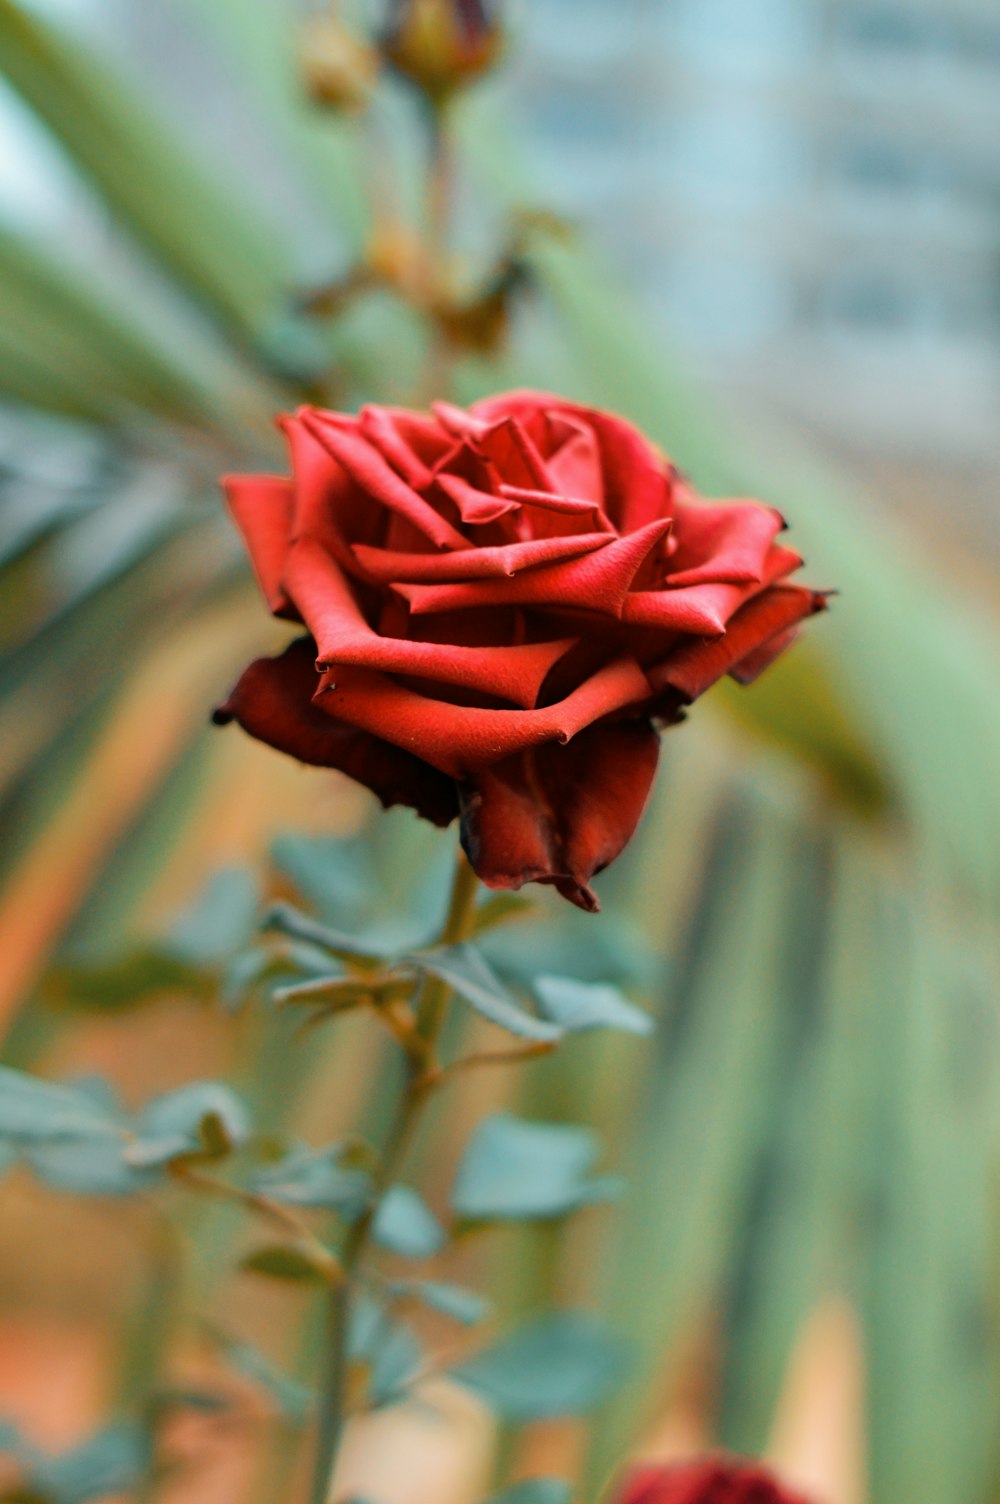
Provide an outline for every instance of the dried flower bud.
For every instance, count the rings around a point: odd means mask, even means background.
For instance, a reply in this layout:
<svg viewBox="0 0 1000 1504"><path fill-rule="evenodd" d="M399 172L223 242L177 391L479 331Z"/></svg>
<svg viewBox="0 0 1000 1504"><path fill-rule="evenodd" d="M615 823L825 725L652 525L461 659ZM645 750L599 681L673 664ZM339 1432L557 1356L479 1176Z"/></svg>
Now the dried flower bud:
<svg viewBox="0 0 1000 1504"><path fill-rule="evenodd" d="M300 52L300 64L307 91L313 102L325 108L350 112L360 111L367 105L376 82L379 64L378 53L369 43L331 15L307 22L303 30Z"/></svg>
<svg viewBox="0 0 1000 1504"><path fill-rule="evenodd" d="M521 259L510 256L503 261L489 282L475 295L462 301L442 301L433 310L439 326L453 346L478 354L495 354L507 337L514 297L530 279L529 269Z"/></svg>
<svg viewBox="0 0 1000 1504"><path fill-rule="evenodd" d="M441 102L457 89L473 81L497 62L503 47L503 33L489 0L395 0L382 39L382 52L391 64L435 102Z"/></svg>

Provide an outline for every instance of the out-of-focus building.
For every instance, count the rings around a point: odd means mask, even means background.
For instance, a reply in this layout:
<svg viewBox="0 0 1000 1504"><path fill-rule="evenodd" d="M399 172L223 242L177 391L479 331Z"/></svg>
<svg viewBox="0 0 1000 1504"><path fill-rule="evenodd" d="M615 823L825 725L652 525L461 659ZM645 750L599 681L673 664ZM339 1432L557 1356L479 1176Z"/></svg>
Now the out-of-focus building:
<svg viewBox="0 0 1000 1504"><path fill-rule="evenodd" d="M559 193L559 207L586 223L679 348L717 383L808 425L815 436L914 505L960 505L974 531L1000 545L1000 11L995 0L614 0L532 0L520 9L522 47L517 86L537 144L540 178Z"/></svg>

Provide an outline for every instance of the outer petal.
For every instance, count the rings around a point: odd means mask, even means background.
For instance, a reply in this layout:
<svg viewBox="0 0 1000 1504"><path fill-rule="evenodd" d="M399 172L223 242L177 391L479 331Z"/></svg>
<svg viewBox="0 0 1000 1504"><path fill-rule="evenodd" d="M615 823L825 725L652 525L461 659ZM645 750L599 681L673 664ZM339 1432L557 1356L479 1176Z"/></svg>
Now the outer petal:
<svg viewBox="0 0 1000 1504"><path fill-rule="evenodd" d="M510 647L475 647L383 636L368 626L339 567L320 546L307 539L294 544L287 569L288 587L317 644L319 666L335 669L319 687L325 688L341 677L341 666L349 665L435 680L533 708L547 673L572 644L572 638Z"/></svg>
<svg viewBox="0 0 1000 1504"><path fill-rule="evenodd" d="M719 503L677 503L675 511L674 538L676 549L671 564L669 583L672 587L711 582L738 584L760 582L773 541L786 524L780 513L755 501Z"/></svg>
<svg viewBox="0 0 1000 1504"><path fill-rule="evenodd" d="M792 551L774 545L761 568L760 576L745 584L722 583L715 581L673 587L673 577L668 582L668 588L630 593L622 611L622 619L631 625L712 636L722 634L734 613L761 589L782 579L802 565L801 557Z"/></svg>
<svg viewBox="0 0 1000 1504"><path fill-rule="evenodd" d="M694 700L726 673L743 664L756 653L765 645L777 639L777 645L768 662L791 640L791 630L804 619L825 608L826 595L798 586L781 584L766 590L744 605L729 622L725 635L714 639L699 639L685 644L649 670L650 681L658 688L669 686L679 691L688 700Z"/></svg>
<svg viewBox="0 0 1000 1504"><path fill-rule="evenodd" d="M554 883L563 895L588 912L600 907L589 885L591 878L616 858L635 832L648 796L657 764L659 737L646 719L590 726L566 745L547 744L480 770L460 786L463 846L482 881L492 888L515 889L532 880Z"/></svg>
<svg viewBox="0 0 1000 1504"><path fill-rule="evenodd" d="M318 678L314 667L315 643L306 637L295 640L277 659L261 658L250 664L223 705L216 710L212 719L220 726L235 720L252 736L308 764L338 770L372 790L386 808L398 803L410 806L435 825L448 825L458 811L455 783L401 748L336 720L312 700Z"/></svg>
<svg viewBox="0 0 1000 1504"><path fill-rule="evenodd" d="M294 609L281 583L292 530L294 506L294 489L291 481L283 477L264 475L230 475L222 478L222 484L233 517L244 539L258 582L270 609L274 615L295 617Z"/></svg>
<svg viewBox="0 0 1000 1504"><path fill-rule="evenodd" d="M382 674L354 668L337 669L326 678L323 699L334 716L400 745L453 777L461 778L515 754L550 741L567 742L596 721L648 700L651 691L645 675L632 658L623 657L609 663L557 704L530 710L501 710L448 704L408 689Z"/></svg>
<svg viewBox="0 0 1000 1504"><path fill-rule="evenodd" d="M719 1456L709 1456L676 1466L645 1466L634 1469L626 1478L615 1499L615 1504L807 1504L803 1497L786 1489L766 1470L755 1463Z"/></svg>

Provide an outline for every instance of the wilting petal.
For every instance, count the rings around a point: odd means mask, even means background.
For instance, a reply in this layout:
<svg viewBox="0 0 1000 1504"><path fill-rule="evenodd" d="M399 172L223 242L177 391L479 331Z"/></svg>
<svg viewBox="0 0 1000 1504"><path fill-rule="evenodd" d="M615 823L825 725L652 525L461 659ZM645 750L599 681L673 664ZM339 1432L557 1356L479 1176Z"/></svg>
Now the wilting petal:
<svg viewBox="0 0 1000 1504"><path fill-rule="evenodd" d="M628 536L608 542L605 547L577 559L526 571L511 580L484 580L455 585L398 585L396 590L408 600L414 614L469 609L473 607L524 605L578 609L619 619L631 583L647 558L661 543L672 525L666 518Z"/></svg>
<svg viewBox="0 0 1000 1504"><path fill-rule="evenodd" d="M563 895L588 912L600 907L589 883L593 876L615 859L634 833L647 799L656 768L660 740L648 721L644 719L589 726L566 745L549 743L481 769L460 785L463 845L482 882L493 888L515 889L532 880L553 883Z"/></svg>
<svg viewBox="0 0 1000 1504"><path fill-rule="evenodd" d="M244 539L259 585L271 611L280 616L294 615L294 609L282 585L282 580L292 529L294 505L294 489L291 481L286 478L267 475L223 476L222 484L233 517Z"/></svg>
<svg viewBox="0 0 1000 1504"><path fill-rule="evenodd" d="M785 524L780 512L756 502L728 502L723 504L689 503L676 505L674 535L676 550L671 563L669 582L671 587L712 582L737 584L761 581L772 543Z"/></svg>
<svg viewBox="0 0 1000 1504"><path fill-rule="evenodd" d="M235 720L252 736L307 764L337 770L369 788L386 808L399 803L413 807L423 817L440 826L448 825L458 812L455 783L407 751L333 718L312 699L318 680L314 665L315 643L309 638L298 638L277 659L261 658L250 664L223 705L216 710L212 719L220 726Z"/></svg>
<svg viewBox="0 0 1000 1504"><path fill-rule="evenodd" d="M307 539L293 545L287 568L288 589L317 643L318 667L334 669L314 690L335 683L343 664L421 678L469 689L528 708L535 706L541 686L551 668L572 644L572 638L512 646L476 647L384 636L369 627L341 570L321 546Z"/></svg>
<svg viewBox="0 0 1000 1504"><path fill-rule="evenodd" d="M714 639L700 639L679 647L663 663L648 669L650 681L658 688L671 686L690 700L695 699L726 673L745 662L748 656L776 638L784 638L787 645L789 629L825 607L826 598L823 593L792 585L778 585L765 590L740 609L729 623L725 635Z"/></svg>
<svg viewBox="0 0 1000 1504"><path fill-rule="evenodd" d="M354 668L338 669L325 678L322 699L336 717L402 746L453 777L462 778L487 765L549 741L566 742L597 720L649 699L649 682L634 660L624 656L605 666L557 704L529 710L504 710L454 705L417 693L382 674Z"/></svg>

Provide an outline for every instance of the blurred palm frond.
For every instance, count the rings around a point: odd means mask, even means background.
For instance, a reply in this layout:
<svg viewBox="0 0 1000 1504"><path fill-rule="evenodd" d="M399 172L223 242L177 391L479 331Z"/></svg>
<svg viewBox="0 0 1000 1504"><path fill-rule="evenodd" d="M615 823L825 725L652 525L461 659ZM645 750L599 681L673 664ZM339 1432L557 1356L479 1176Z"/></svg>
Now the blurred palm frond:
<svg viewBox="0 0 1000 1504"><path fill-rule="evenodd" d="M907 538L783 433L741 434L705 407L586 251L540 219L525 241L534 301L502 356L465 361L455 377L459 396L514 382L559 388L625 413L658 438L708 494L763 494L787 511L816 581L843 591L832 615L752 694L726 693L665 744L665 776L640 841L607 883L609 924L642 936L656 954L662 1030L633 1093L605 1092L609 1056L595 1051L535 1069L539 1100L595 1099L631 1173L622 1225L592 1250L592 1285L638 1349L635 1382L595 1430L595 1479L653 1423L675 1356L704 1322L722 1333L716 1405L720 1439L747 1450L765 1448L785 1370L807 1313L830 1291L846 1292L863 1318L872 1504L912 1497L957 1504L983 1499L997 1462L991 1424L1000 1382L993 1296L997 1260L988 1215L995 1158L998 1031L989 991L1000 883L1000 717L990 601L972 600ZM111 222L107 262L0 225L0 390L1 804L8 837L0 871L0 947L7 963L1 1004L12 1019L47 962L84 927L108 941L131 924L173 849L206 859L187 822L231 806L236 750L205 750L206 708L268 631L211 487L216 470L275 462L270 413L323 391L345 402L404 394L429 336L417 316L386 294L363 299L326 329L303 319L298 286L309 248L270 211L267 189L235 159L224 172L200 157L189 131L83 40L15 0L0 0L0 70L57 141ZM281 4L161 2L224 58L315 216L331 218L348 266L369 234L364 157L348 125L311 114L296 93L294 31ZM478 107L462 120L463 157L510 207L527 197L503 134ZM11 1052L24 1059L45 1033L28 1013L15 1027ZM579 946L580 966L605 964L592 945ZM263 757L252 778L283 778Z"/></svg>

